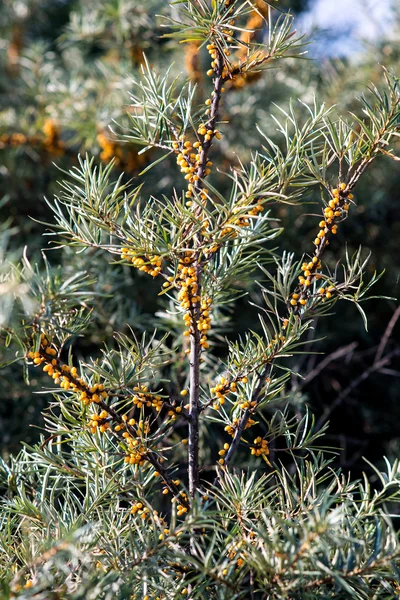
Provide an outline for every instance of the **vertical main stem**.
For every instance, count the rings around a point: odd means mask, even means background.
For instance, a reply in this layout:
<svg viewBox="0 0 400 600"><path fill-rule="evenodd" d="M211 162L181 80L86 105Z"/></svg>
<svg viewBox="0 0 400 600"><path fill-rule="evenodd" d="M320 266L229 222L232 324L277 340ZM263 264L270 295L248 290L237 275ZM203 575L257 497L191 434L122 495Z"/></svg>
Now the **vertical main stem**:
<svg viewBox="0 0 400 600"><path fill-rule="evenodd" d="M190 369L189 424L188 449L188 459L189 493L193 498L199 486L199 406L200 365L201 351L200 339L201 334L197 326L200 314L200 305L198 302L193 309L192 328L190 336L190 356L189 354ZM200 296L201 290L201 270L198 265L196 268L197 272L198 293Z"/></svg>
<svg viewBox="0 0 400 600"><path fill-rule="evenodd" d="M190 352L189 358L190 364L190 377L189 414L188 450L188 464L189 494L193 498L199 488L199 420L200 408L199 401L201 346L200 342L202 334L198 329L198 325L201 314L201 303L197 302L191 309ZM203 186L203 182L205 178L209 151L214 137L223 83L222 73L223 69L223 55L218 49L215 63L212 99L206 129L212 132L210 139L203 141L197 172L198 178L195 185L195 193L199 193ZM197 287L197 296L201 297L202 279L202 268L199 248L202 242L201 234L197 234L193 243L196 250L195 262ZM198 206L196 210L199 217L202 211L202 206Z"/></svg>

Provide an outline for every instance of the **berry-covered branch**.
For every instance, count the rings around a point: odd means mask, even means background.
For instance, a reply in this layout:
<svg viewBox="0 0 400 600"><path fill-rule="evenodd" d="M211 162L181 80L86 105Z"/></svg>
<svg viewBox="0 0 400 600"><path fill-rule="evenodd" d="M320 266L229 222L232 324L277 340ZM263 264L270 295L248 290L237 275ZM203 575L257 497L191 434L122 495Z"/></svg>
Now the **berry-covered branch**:
<svg viewBox="0 0 400 600"><path fill-rule="evenodd" d="M111 433L119 438L122 443L126 453L125 462L129 464L143 466L146 460L155 468L157 474L161 476L165 486L180 502L183 508L182 514L188 509L188 502L186 496L169 477L168 472L161 463L155 452L147 446L143 439L143 435L146 431L146 425L141 421L137 424L135 419L129 417L125 414L121 415L106 401L110 394L103 384L95 384L91 387L84 378L79 376L77 368L62 363L59 358L59 353L55 346L49 342L46 336L42 334L39 350L29 352L27 357L36 365L43 365L43 371L51 377L57 385L66 391L70 391L76 394L83 406L96 405L103 410L98 414L93 414L89 423L90 430L95 433L97 429L103 434L111 428L111 424L115 423ZM150 396L151 400L142 393L138 392L138 395L134 397L134 404L140 407L146 401L160 411L163 405L160 396Z"/></svg>

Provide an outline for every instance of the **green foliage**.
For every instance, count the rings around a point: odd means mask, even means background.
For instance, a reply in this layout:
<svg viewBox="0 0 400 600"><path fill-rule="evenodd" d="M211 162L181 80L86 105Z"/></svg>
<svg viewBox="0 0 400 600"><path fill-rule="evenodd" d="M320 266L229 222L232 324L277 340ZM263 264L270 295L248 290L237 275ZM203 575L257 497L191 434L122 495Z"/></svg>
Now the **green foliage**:
<svg viewBox="0 0 400 600"><path fill-rule="evenodd" d="M278 463L272 473L262 477L225 474L211 501L202 506L194 505L192 516L181 523L172 513L168 534L164 533L165 527L157 517L147 519L127 514L125 504L137 500L150 507L154 493L151 480L133 481L128 471L119 467L109 437L94 442L87 435L72 441L71 452L64 452L61 436L43 444L42 449L26 449L9 465L2 465L1 485L8 488L12 497L2 515L0 545L6 568L1 575L8 579L10 566L26 565L18 573L19 578L34 572L35 587L20 591L19 596L46 598L54 589L67 598L125 598L163 595L169 599L180 598L189 584L194 598L245 598L251 589L254 597L293 598L393 598L398 584L398 537L384 509L386 503L398 502L400 485L398 464L388 465L386 472L379 473L380 485L372 491L367 480L351 482L344 476L329 469L329 461L315 458L297 463L292 473ZM194 556L187 552L191 533L196 526L203 533L197 538ZM243 560L243 567L237 568L237 560ZM24 528L17 527L22 517ZM172 565L162 570L159 565Z"/></svg>

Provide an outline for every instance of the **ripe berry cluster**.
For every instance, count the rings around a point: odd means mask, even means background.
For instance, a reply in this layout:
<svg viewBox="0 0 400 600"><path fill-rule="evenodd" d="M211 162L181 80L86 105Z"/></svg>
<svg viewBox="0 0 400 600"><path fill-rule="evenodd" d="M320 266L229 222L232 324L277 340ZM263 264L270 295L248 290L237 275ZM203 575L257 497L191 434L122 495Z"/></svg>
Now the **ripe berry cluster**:
<svg viewBox="0 0 400 600"><path fill-rule="evenodd" d="M319 223L319 232L314 240L315 250L315 254L309 262L304 262L301 267L303 274L299 276L299 281L300 289L292 294L290 301L291 307L303 306L307 305L310 295L309 289L313 282L324 277L321 271L322 267L320 258L324 249L329 243L329 236L337 234L339 219L343 220L347 215L350 208L349 201L353 199L353 195L349 191L345 183L341 183L338 188L331 190L331 198L323 211L323 219ZM323 301L331 298L336 288L331 285L327 286L325 285L318 290L319 297L323 297Z"/></svg>
<svg viewBox="0 0 400 600"><path fill-rule="evenodd" d="M150 257L142 256L137 256L137 254L128 248L124 247L121 250L121 258L132 264L141 271L145 272L155 277L161 272L162 268L162 260L160 256L154 256Z"/></svg>
<svg viewBox="0 0 400 600"><path fill-rule="evenodd" d="M52 345L43 333L41 339L40 346L38 351L32 351L28 353L28 358L32 359L35 365L43 365L43 371L53 378L54 382L63 389L72 391L78 394L79 400L85 405L92 403L98 403L109 397L102 384L88 385L83 378L79 377L77 369L61 363L57 357L58 353L57 349Z"/></svg>

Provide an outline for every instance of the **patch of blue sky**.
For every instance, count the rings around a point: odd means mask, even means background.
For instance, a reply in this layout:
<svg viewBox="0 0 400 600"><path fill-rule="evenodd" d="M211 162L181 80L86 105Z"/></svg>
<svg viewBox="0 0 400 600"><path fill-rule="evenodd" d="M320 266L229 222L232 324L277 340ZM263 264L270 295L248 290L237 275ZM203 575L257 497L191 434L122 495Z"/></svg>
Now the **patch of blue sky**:
<svg viewBox="0 0 400 600"><path fill-rule="evenodd" d="M309 46L308 51L309 55L316 58L321 57L346 56L362 50L365 43L390 35L394 23L400 16L400 0L311 0L309 9L296 19L296 28L299 33L307 32L307 38L314 43Z"/></svg>

